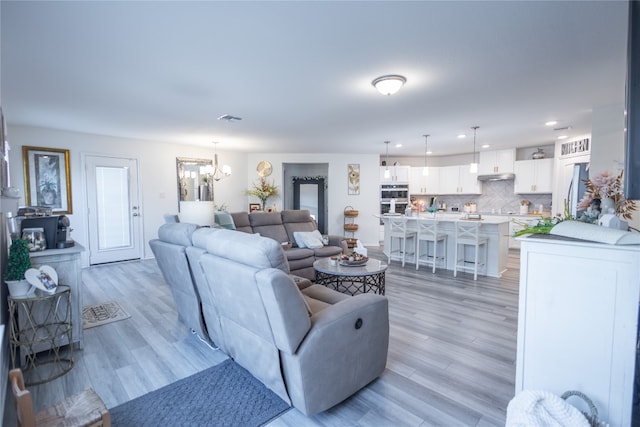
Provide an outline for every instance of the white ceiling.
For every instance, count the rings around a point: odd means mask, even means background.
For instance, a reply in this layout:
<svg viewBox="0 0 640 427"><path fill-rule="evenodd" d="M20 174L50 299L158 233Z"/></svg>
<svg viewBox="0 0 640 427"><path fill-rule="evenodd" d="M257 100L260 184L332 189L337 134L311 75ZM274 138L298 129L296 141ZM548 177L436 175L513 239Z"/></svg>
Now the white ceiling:
<svg viewBox="0 0 640 427"><path fill-rule="evenodd" d="M624 102L627 20L627 1L444 2L426 1L219 2L153 1L126 2L74 1L17 2L1 1L1 92L3 112L8 123L158 141L198 144L220 141L220 151L385 153L384 140L391 140L390 154L422 156L424 152L424 133L430 134L429 147L434 156L472 152L472 125L479 125L477 143L499 148L550 144L561 133L543 125L548 120L558 120L556 127L571 126L569 137L590 133L592 108ZM405 75L407 83L396 95L382 96L371 85L371 80L385 74ZM235 124L216 119L225 113L244 118ZM455 138L460 132L471 136L465 140Z"/></svg>

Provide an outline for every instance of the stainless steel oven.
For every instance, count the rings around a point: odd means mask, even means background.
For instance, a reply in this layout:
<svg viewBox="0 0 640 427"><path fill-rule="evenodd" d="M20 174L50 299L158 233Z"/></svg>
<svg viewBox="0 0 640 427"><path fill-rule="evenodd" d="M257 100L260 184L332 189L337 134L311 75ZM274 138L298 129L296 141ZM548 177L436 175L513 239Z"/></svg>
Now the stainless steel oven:
<svg viewBox="0 0 640 427"><path fill-rule="evenodd" d="M407 184L382 184L380 191L380 211L381 215L391 213L403 214L409 205L409 190ZM392 201L393 199L394 210L391 209ZM380 222L382 225L382 220Z"/></svg>

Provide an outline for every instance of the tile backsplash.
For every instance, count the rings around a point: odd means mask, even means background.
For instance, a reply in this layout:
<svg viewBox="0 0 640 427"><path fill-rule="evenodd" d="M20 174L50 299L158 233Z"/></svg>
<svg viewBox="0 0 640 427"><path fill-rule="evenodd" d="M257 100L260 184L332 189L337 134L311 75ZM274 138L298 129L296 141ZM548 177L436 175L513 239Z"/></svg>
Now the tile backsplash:
<svg viewBox="0 0 640 427"><path fill-rule="evenodd" d="M451 208L458 207L462 212L465 203L476 203L478 212L483 213L506 213L510 212L518 215L522 199L531 201L530 211L538 211L541 204L543 207L543 211L551 211L552 198L552 194L514 194L514 180L503 180L501 181L487 181L482 183L482 195L451 195L437 196L436 204L446 203L446 211L451 211ZM417 201L421 201L428 205L431 196L411 196Z"/></svg>

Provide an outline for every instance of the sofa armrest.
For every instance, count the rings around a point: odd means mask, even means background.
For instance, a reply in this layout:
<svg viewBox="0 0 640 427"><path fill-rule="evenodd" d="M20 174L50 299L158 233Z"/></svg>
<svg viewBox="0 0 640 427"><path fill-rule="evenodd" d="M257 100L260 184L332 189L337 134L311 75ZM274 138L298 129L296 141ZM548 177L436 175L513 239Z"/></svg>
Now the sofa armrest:
<svg viewBox="0 0 640 427"><path fill-rule="evenodd" d="M346 242L346 237L337 235L328 235L329 242L328 245L331 246L337 246L342 247L342 242Z"/></svg>
<svg viewBox="0 0 640 427"><path fill-rule="evenodd" d="M327 409L344 400L382 374L386 366L389 338L388 303L386 297L372 294L361 294L335 304L320 311L312 316L312 326L294 354L281 351L281 357L289 395L294 406L308 416Z"/></svg>
<svg viewBox="0 0 640 427"><path fill-rule="evenodd" d="M366 351L374 351L384 353L385 359L388 347L389 331L388 301L386 297L374 294L360 294L338 302L315 314L311 318L311 327L296 352L299 357L323 358L325 363L335 363L334 355L359 351L352 347L359 341L371 347Z"/></svg>

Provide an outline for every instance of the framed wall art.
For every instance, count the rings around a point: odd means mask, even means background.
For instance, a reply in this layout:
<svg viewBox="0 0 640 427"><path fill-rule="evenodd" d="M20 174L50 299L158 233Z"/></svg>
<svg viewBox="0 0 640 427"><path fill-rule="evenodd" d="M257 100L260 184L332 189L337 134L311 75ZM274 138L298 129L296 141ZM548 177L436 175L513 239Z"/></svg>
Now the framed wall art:
<svg viewBox="0 0 640 427"><path fill-rule="evenodd" d="M249 212L252 212L261 210L261 204L259 203L250 203L249 206Z"/></svg>
<svg viewBox="0 0 640 427"><path fill-rule="evenodd" d="M348 195L360 195L360 164L348 164Z"/></svg>
<svg viewBox="0 0 640 427"><path fill-rule="evenodd" d="M69 158L69 150L61 149L23 146L23 165L25 184L25 201L28 206L42 206L51 208L54 214L72 214L71 184Z"/></svg>

